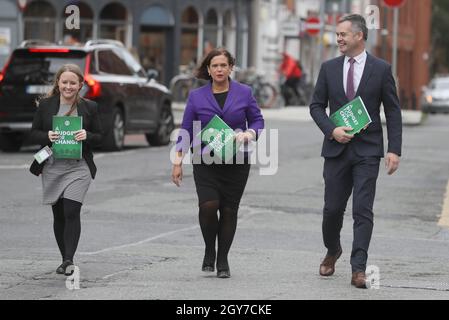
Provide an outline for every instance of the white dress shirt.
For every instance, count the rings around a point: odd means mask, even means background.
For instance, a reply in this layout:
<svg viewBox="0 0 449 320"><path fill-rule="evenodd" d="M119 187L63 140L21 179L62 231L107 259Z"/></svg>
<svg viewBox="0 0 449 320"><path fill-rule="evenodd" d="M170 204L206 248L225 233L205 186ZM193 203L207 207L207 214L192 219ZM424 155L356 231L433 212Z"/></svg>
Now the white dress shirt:
<svg viewBox="0 0 449 320"><path fill-rule="evenodd" d="M354 74L353 72L354 80L354 91L357 92L366 62L367 54L366 50L363 50L363 52L354 58L357 62L354 62ZM347 74L350 67L350 65L349 61L350 57L346 56L345 56L343 68L343 80L344 90L346 94L347 80Z"/></svg>

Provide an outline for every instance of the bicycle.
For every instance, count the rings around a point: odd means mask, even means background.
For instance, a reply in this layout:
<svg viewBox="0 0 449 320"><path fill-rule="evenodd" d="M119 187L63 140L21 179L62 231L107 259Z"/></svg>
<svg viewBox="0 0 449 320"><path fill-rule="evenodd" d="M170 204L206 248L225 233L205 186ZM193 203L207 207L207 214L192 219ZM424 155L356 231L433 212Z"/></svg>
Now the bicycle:
<svg viewBox="0 0 449 320"><path fill-rule="evenodd" d="M193 66L183 66L179 69L181 69L181 73L172 78L169 85L170 89L172 93L173 101L180 102L184 102L187 100L190 90L200 87L206 83L204 80L197 79L194 75L193 71L195 67Z"/></svg>
<svg viewBox="0 0 449 320"><path fill-rule="evenodd" d="M278 91L275 86L265 80L263 76L259 74L252 68L243 70L241 69L236 69L236 80L242 83L249 85L252 89L253 94L260 108L270 108L275 106L276 98L277 100Z"/></svg>
<svg viewBox="0 0 449 320"><path fill-rule="evenodd" d="M280 87L282 96L284 100L286 106L304 106L309 104L311 97L313 93L313 85L306 83L305 78L306 76L305 73L299 82L296 87L297 93L294 90L294 89L287 85L285 76L280 77Z"/></svg>
<svg viewBox="0 0 449 320"><path fill-rule="evenodd" d="M194 80L195 80L193 76L185 74L180 74L176 76L171 79L170 84L170 89L172 93L173 101L177 101L178 102L187 100L188 94L191 89L193 86Z"/></svg>

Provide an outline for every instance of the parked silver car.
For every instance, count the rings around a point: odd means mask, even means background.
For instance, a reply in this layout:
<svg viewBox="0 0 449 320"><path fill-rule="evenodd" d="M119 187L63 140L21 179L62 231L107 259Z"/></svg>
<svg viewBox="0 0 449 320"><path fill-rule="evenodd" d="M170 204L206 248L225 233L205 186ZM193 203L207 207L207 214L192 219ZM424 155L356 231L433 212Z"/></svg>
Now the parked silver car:
<svg viewBox="0 0 449 320"><path fill-rule="evenodd" d="M442 77L437 77L433 79L430 83L424 90L422 98L422 111L426 113L449 113L449 76Z"/></svg>

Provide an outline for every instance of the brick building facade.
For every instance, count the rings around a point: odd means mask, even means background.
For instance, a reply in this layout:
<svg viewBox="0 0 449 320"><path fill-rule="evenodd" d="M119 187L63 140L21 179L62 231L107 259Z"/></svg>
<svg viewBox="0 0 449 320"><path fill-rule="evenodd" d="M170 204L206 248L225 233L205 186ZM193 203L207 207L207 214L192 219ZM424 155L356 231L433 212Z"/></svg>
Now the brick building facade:
<svg viewBox="0 0 449 320"><path fill-rule="evenodd" d="M428 85L429 79L430 60L431 52L431 30L432 0L406 0L403 6L399 7L398 43L397 64L397 78L402 109L419 109L422 90L422 86ZM378 41L376 48L376 55L390 62L392 61L392 47L393 39L392 35L393 25L393 9L385 7L380 0L378 1L380 9L381 25L381 30L379 30ZM382 35L382 29L388 29L388 35Z"/></svg>

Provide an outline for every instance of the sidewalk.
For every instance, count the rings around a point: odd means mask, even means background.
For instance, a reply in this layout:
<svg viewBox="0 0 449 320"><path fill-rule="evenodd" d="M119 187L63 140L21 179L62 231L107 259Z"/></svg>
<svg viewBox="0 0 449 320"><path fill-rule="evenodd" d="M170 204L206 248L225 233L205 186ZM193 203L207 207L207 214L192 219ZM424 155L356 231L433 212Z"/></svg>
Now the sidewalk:
<svg viewBox="0 0 449 320"><path fill-rule="evenodd" d="M287 107L268 109L262 109L262 113L266 121L267 120L280 120L289 121L306 122L313 121L309 113L309 108L305 106L291 106ZM420 125L423 120L423 113L418 110L402 110L402 119L404 125ZM172 107L175 119L175 124L177 125L181 124L185 105L184 103L173 102ZM382 123L385 123L385 116L383 110L381 110L381 117Z"/></svg>

